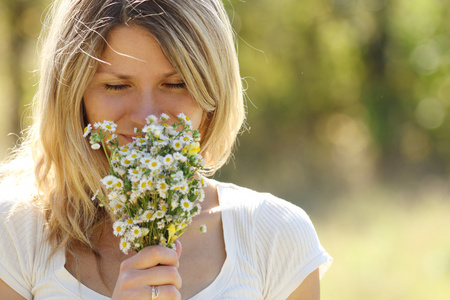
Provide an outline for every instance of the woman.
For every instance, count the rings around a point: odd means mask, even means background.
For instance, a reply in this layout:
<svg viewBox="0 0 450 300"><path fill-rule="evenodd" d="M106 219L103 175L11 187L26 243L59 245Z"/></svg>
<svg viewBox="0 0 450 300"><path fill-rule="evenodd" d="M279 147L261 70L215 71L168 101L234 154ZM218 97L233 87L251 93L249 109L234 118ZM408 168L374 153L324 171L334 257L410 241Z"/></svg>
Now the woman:
<svg viewBox="0 0 450 300"><path fill-rule="evenodd" d="M87 123L111 120L118 124L117 134L121 145L133 141L135 127L142 128L148 115L166 113L172 118L183 111L202 134L201 149L210 175L226 162L244 118L244 109L241 82L230 23L220 0L59 0L53 7L52 21L45 38L39 90L34 102L35 122L21 148L3 169L2 198L0 202L0 232L1 238L0 299L297 299L319 299L319 278L329 266L331 258L321 246L308 216L299 208L269 194L262 194L230 184L207 180L201 214L193 219L192 229L206 223L209 232L202 236L196 231L188 231L180 238L175 251L161 246L150 246L139 252L126 255L119 250L117 237L112 233L113 216L90 197L100 188L100 180L109 168L103 152L92 150L81 132Z"/></svg>

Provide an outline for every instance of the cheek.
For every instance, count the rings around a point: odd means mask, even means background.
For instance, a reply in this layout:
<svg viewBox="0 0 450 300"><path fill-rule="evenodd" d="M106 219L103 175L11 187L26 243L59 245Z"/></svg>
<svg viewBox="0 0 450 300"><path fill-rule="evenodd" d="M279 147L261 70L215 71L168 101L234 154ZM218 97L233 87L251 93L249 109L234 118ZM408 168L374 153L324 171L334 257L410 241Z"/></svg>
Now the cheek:
<svg viewBox="0 0 450 300"><path fill-rule="evenodd" d="M120 111L123 109L117 105L113 105L114 100L109 97L101 96L91 93L87 92L84 96L84 105L86 117L86 121L89 123L101 122L105 120L116 120Z"/></svg>
<svg viewBox="0 0 450 300"><path fill-rule="evenodd" d="M96 122L103 121L105 115L109 115L105 113L105 108L100 106L96 105L97 103L93 101L90 100L93 100L88 98L84 101L86 117L87 122L92 124Z"/></svg>
<svg viewBox="0 0 450 300"><path fill-rule="evenodd" d="M190 97L189 101L183 102L186 104L183 108L185 109L183 111L179 111L185 113L190 119L194 128L199 130L200 125L201 125L204 114L204 112L202 108L191 98Z"/></svg>

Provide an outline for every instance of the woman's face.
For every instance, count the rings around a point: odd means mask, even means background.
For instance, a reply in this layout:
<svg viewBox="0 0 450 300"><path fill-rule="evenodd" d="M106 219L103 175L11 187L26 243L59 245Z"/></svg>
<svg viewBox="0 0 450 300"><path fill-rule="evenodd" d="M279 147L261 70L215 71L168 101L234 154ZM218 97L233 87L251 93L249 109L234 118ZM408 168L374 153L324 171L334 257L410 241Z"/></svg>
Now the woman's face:
<svg viewBox="0 0 450 300"><path fill-rule="evenodd" d="M193 127L198 129L202 119L203 111L190 95L182 79L164 55L157 41L144 28L137 26L127 26L123 25L112 29L107 38L108 45L100 60L105 62L100 63L93 78L84 94L84 103L88 122L92 124L106 120L113 121L118 125L116 133L121 145L131 142L136 127L140 129L145 125L145 118L151 114L158 116L163 113L168 114L173 122L177 114L183 113L191 119Z"/></svg>

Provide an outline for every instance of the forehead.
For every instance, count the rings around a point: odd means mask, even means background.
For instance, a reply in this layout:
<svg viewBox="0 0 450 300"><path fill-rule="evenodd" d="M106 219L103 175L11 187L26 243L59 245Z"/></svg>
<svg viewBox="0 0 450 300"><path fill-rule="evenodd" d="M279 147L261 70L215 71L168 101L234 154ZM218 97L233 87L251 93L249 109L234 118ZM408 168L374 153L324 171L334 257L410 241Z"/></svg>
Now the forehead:
<svg viewBox="0 0 450 300"><path fill-rule="evenodd" d="M152 34L142 27L134 25L133 26L121 25L112 29L107 36L105 49L101 56L102 63L100 63L97 72L106 72L116 70L117 68L134 70L138 71L146 68L159 69L164 72L173 72L174 69L163 53L159 44Z"/></svg>

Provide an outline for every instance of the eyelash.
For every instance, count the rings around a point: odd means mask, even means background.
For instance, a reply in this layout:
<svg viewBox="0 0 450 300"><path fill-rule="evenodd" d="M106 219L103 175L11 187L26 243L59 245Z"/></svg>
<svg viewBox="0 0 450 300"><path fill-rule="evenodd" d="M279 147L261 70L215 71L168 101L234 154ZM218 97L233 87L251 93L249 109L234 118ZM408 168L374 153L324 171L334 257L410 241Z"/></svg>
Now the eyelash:
<svg viewBox="0 0 450 300"><path fill-rule="evenodd" d="M106 90L110 90L117 91L122 90L128 87L128 85L113 85L105 84L105 88Z"/></svg>
<svg viewBox="0 0 450 300"><path fill-rule="evenodd" d="M167 87L171 89L182 89L186 87L186 85L183 81L183 83L171 84L166 84Z"/></svg>
<svg viewBox="0 0 450 300"><path fill-rule="evenodd" d="M106 84L105 87L106 90L120 91L128 87L128 85L114 85ZM181 89L186 88L186 84L183 82L184 83L170 84L166 84L167 87L171 89Z"/></svg>

